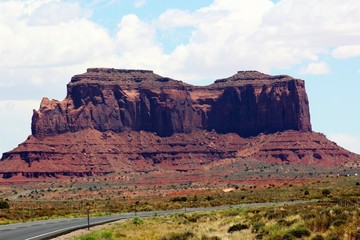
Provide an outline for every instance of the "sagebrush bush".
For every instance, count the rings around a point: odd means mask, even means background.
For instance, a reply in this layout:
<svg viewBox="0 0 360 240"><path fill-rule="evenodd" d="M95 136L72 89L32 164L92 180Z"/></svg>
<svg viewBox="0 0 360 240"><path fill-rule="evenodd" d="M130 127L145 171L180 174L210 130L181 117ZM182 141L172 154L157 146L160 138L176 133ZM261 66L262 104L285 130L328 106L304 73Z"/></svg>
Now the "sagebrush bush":
<svg viewBox="0 0 360 240"><path fill-rule="evenodd" d="M192 232L188 231L181 233L170 233L169 236L166 236L161 239L163 240L187 240L192 238L196 235Z"/></svg>
<svg viewBox="0 0 360 240"><path fill-rule="evenodd" d="M255 233L260 233L263 228L265 227L265 223L263 222L257 222L253 224L252 227L252 232Z"/></svg>
<svg viewBox="0 0 360 240"><path fill-rule="evenodd" d="M268 238L268 240L291 240L295 239L295 237L289 233L284 233L286 234L282 234L274 235Z"/></svg>
<svg viewBox="0 0 360 240"><path fill-rule="evenodd" d="M251 221L254 222L258 222L262 219L262 215L261 215L258 213L254 214L251 218Z"/></svg>
<svg viewBox="0 0 360 240"><path fill-rule="evenodd" d="M302 215L302 219L304 220L308 220L316 218L317 215L313 213L304 213L306 214Z"/></svg>
<svg viewBox="0 0 360 240"><path fill-rule="evenodd" d="M289 214L289 212L285 210L280 210L274 209L276 210L270 210L265 213L265 217L270 220L275 219L281 219L287 217Z"/></svg>
<svg viewBox="0 0 360 240"><path fill-rule="evenodd" d="M324 240L324 237L320 235L317 235L315 236L310 240Z"/></svg>
<svg viewBox="0 0 360 240"><path fill-rule="evenodd" d="M187 197L183 196L181 197L174 197L170 200L173 202L185 202L189 199Z"/></svg>
<svg viewBox="0 0 360 240"><path fill-rule="evenodd" d="M226 232L231 233L236 231L240 231L242 230L250 228L246 225L244 224L236 224L232 226L228 229L228 231Z"/></svg>
<svg viewBox="0 0 360 240"><path fill-rule="evenodd" d="M297 222L296 220L290 221L288 221L284 219L281 219L277 221L278 224L282 226L290 227L292 225L296 222Z"/></svg>
<svg viewBox="0 0 360 240"><path fill-rule="evenodd" d="M143 223L145 221L139 217L134 217L132 221L133 224L138 225Z"/></svg>
<svg viewBox="0 0 360 240"><path fill-rule="evenodd" d="M334 227L338 227L342 225L346 224L346 221L342 219L337 219L339 220L335 220L332 224Z"/></svg>
<svg viewBox="0 0 360 240"><path fill-rule="evenodd" d="M290 233L286 233L281 237L280 236L279 240L290 240L295 239L295 236Z"/></svg>
<svg viewBox="0 0 360 240"><path fill-rule="evenodd" d="M201 240L221 240L221 238L217 236L213 236L209 237L210 236L203 235L201 238Z"/></svg>
<svg viewBox="0 0 360 240"><path fill-rule="evenodd" d="M321 213L316 216L315 218L308 220L305 221L305 225L313 231L318 232L324 232L330 228L332 221L332 219L330 215L326 212L325 213Z"/></svg>
<svg viewBox="0 0 360 240"><path fill-rule="evenodd" d="M1 199L0 204L0 209L9 209L10 207L9 203L6 201L2 201Z"/></svg>
<svg viewBox="0 0 360 240"><path fill-rule="evenodd" d="M232 210L228 212L227 211L226 216L230 217L237 216L239 215L239 211L235 210Z"/></svg>
<svg viewBox="0 0 360 240"><path fill-rule="evenodd" d="M327 197L328 196L330 195L331 191L328 189L323 189L322 192L323 196Z"/></svg>
<svg viewBox="0 0 360 240"><path fill-rule="evenodd" d="M289 231L289 235L290 234L297 238L307 237L311 235L311 232L306 228L302 227L298 227L298 228L293 229Z"/></svg>

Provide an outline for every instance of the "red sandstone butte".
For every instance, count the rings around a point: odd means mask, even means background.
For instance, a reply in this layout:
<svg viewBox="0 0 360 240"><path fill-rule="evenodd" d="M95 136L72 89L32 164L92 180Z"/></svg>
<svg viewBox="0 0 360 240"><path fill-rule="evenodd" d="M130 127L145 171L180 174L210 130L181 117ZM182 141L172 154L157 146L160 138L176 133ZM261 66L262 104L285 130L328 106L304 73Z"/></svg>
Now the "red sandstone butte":
<svg viewBox="0 0 360 240"><path fill-rule="evenodd" d="M127 172L172 171L200 171L209 164L226 159L253 159L270 162L337 166L360 161L359 156L341 148L321 134L312 132L309 111L309 104L303 80L295 79L287 75L271 76L255 71L241 71L231 77L218 80L207 86L194 86L155 74L151 71L143 70L124 70L100 68L93 68L84 73L73 77L67 87L67 97L62 101L43 99L39 111L34 111L32 119L32 134L27 140L12 151L4 153L0 162L0 177L5 178L20 176L27 178L39 177L78 176Z"/></svg>

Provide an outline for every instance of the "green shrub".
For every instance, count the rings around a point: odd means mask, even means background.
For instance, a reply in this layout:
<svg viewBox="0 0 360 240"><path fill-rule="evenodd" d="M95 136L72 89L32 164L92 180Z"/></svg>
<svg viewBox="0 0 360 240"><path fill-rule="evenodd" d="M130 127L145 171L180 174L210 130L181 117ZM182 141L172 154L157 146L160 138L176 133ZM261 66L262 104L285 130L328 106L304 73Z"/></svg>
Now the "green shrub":
<svg viewBox="0 0 360 240"><path fill-rule="evenodd" d="M174 197L170 200L173 202L186 202L188 200L187 197L183 196L181 197Z"/></svg>
<svg viewBox="0 0 360 240"><path fill-rule="evenodd" d="M10 207L7 201L0 201L0 209L9 209Z"/></svg>
<svg viewBox="0 0 360 240"><path fill-rule="evenodd" d="M113 235L111 232L105 231L100 234L100 235L102 239L112 239Z"/></svg>
<svg viewBox="0 0 360 240"><path fill-rule="evenodd" d="M290 234L297 238L307 237L311 235L311 232L307 229L303 227L300 227L293 229L289 231Z"/></svg>
<svg viewBox="0 0 360 240"><path fill-rule="evenodd" d="M195 234L189 231L185 231L187 232L179 233L172 233L168 235L170 236L163 237L162 240L187 240L194 237L195 235Z"/></svg>
<svg viewBox="0 0 360 240"><path fill-rule="evenodd" d="M138 218L137 216L133 218L132 223L138 225L143 223L145 221L139 217Z"/></svg>
<svg viewBox="0 0 360 240"><path fill-rule="evenodd" d="M328 189L323 189L322 192L323 196L327 197L328 196L330 195L331 191Z"/></svg>
<svg viewBox="0 0 360 240"><path fill-rule="evenodd" d="M295 236L290 233L286 233L278 240L282 239L280 240L290 240L295 239Z"/></svg>
<svg viewBox="0 0 360 240"><path fill-rule="evenodd" d="M261 215L258 213L254 214L251 218L252 223L253 222L257 222L261 220L262 219L262 215Z"/></svg>
<svg viewBox="0 0 360 240"><path fill-rule="evenodd" d="M338 227L345 224L347 222L345 220L341 219L337 220L336 220L331 224L335 227Z"/></svg>
<svg viewBox="0 0 360 240"><path fill-rule="evenodd" d="M285 210L271 210L267 212L266 211L265 217L270 220L275 219L281 219L286 217L290 214Z"/></svg>
<svg viewBox="0 0 360 240"><path fill-rule="evenodd" d="M316 215L313 213L307 213L301 217L305 220L308 220L316 218Z"/></svg>
<svg viewBox="0 0 360 240"><path fill-rule="evenodd" d="M292 225L296 222L296 220L290 221L288 221L284 219L281 219L277 221L278 224L282 226L290 227Z"/></svg>
<svg viewBox="0 0 360 240"><path fill-rule="evenodd" d="M328 212L325 212L318 214L315 218L305 221L305 225L313 231L319 232L320 231L324 231L328 230L331 225L332 221L332 219Z"/></svg>
<svg viewBox="0 0 360 240"><path fill-rule="evenodd" d="M253 233L257 233L261 232L261 230L265 227L265 223L263 222L257 222L255 223L254 223L252 227L252 231Z"/></svg>
<svg viewBox="0 0 360 240"><path fill-rule="evenodd" d="M244 224L236 224L232 226L228 229L228 231L226 232L231 233L236 231L240 231L242 230L250 228L246 225Z"/></svg>
<svg viewBox="0 0 360 240"><path fill-rule="evenodd" d="M239 215L239 211L235 209L233 209L225 213L225 216L231 217L238 216Z"/></svg>
<svg viewBox="0 0 360 240"><path fill-rule="evenodd" d="M315 236L310 240L324 240L324 237L320 235L317 235Z"/></svg>
<svg viewBox="0 0 360 240"><path fill-rule="evenodd" d="M199 216L193 215L195 216L191 216L187 218L188 221L194 223L199 221L197 220L199 220L201 216Z"/></svg>
<svg viewBox="0 0 360 240"><path fill-rule="evenodd" d="M261 234L257 234L255 237L255 240L262 240L264 236L264 234L263 233L259 233Z"/></svg>

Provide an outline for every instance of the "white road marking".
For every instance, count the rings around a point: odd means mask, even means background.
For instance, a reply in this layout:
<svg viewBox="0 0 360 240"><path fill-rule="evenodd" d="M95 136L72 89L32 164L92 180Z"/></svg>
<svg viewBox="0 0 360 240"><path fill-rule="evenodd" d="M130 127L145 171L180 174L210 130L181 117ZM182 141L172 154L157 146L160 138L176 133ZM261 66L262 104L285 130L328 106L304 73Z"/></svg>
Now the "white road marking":
<svg viewBox="0 0 360 240"><path fill-rule="evenodd" d="M86 228L88 226L83 224L84 225L81 225L65 228L42 234L29 238L25 239L26 240L30 240L34 239L48 235L59 232L64 231L75 228L84 228L82 227ZM100 222L93 222L91 223L92 225L102 223L102 221L98 221Z"/></svg>
<svg viewBox="0 0 360 240"><path fill-rule="evenodd" d="M61 229L46 233L42 234L29 238L25 239L26 240L30 240L34 239L48 235L58 232L64 231L75 228L79 227L83 227L85 225L77 225L79 226L75 226Z"/></svg>

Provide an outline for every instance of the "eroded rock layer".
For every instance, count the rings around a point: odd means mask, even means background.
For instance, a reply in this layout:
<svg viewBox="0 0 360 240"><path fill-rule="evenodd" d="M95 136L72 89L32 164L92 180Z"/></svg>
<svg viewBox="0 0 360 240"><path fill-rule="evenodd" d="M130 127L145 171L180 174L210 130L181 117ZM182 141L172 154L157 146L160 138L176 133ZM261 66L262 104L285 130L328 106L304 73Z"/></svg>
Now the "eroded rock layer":
<svg viewBox="0 0 360 240"><path fill-rule="evenodd" d="M47 136L41 139L31 136L22 144L12 151L4 154L1 162L0 177L9 178L17 176L28 178L70 176L76 176L80 177L113 173L121 174L128 173L166 173L167 176L182 173L204 174L215 166L224 165L220 175L224 176L228 170L234 171L232 164L238 159L251 161L255 160L267 163L328 166L349 165L360 162L360 157L341 148L334 143L326 139L324 135L317 133L290 130L271 134L261 134L255 137L243 138L234 133L220 134L204 131L194 131L190 133L178 133L168 137L161 137L153 133L142 131L138 132L132 131L117 133L109 131L105 132L90 129L71 133L67 133L51 136Z"/></svg>
<svg viewBox="0 0 360 240"><path fill-rule="evenodd" d="M286 76L271 76L252 71L240 72L229 78L218 80L208 86L199 87L156 75L152 71L104 69L95 68L73 77L67 87L67 97L62 101L43 99L38 111L34 111L32 121L32 134L26 141L10 152L4 153L0 162L0 177L6 179L16 177L31 178L69 176L84 176L127 173L131 172L150 173L160 176L164 173L172 175L176 181L180 174L187 173L186 178L207 175L222 176L229 170L234 171L234 161L241 160L263 161L269 163L314 165L329 166L358 164L360 160L359 156L342 149L323 135L311 131L308 100L303 81Z"/></svg>

